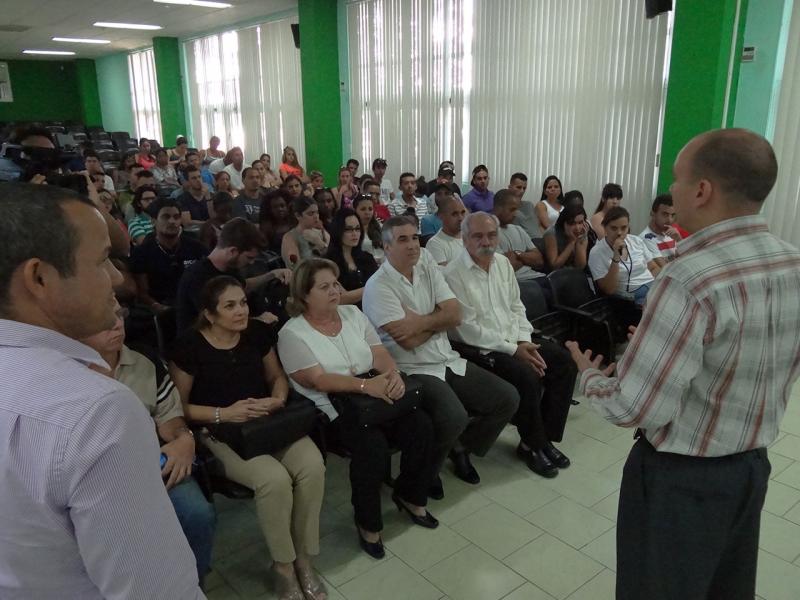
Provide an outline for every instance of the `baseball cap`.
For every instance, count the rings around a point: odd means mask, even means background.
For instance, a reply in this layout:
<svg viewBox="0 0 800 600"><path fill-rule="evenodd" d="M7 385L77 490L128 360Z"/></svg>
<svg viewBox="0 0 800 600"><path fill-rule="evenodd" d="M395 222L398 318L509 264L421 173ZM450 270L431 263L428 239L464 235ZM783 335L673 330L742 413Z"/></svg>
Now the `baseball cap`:
<svg viewBox="0 0 800 600"><path fill-rule="evenodd" d="M440 166L440 167L438 171L438 175L439 177L444 176L454 176L455 174L454 170L451 166L448 165Z"/></svg>

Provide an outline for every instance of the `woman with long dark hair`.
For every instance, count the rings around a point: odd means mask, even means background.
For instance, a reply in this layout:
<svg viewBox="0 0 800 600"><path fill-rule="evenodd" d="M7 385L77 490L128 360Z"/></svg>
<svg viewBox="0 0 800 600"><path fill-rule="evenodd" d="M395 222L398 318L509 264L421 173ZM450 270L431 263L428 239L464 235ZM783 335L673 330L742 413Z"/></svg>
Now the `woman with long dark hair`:
<svg viewBox="0 0 800 600"><path fill-rule="evenodd" d="M535 210L542 233L554 224L563 208L564 202L563 187L558 177L554 175L550 175L545 180L542 187L542 192L540 202L535 206Z"/></svg>
<svg viewBox="0 0 800 600"><path fill-rule="evenodd" d="M594 244L593 233L588 223L588 218L583 207L573 204L564 208L559 215L554 225L544 233L545 257L550 269L553 270L568 266L582 269L586 268L589 253Z"/></svg>
<svg viewBox="0 0 800 600"><path fill-rule="evenodd" d="M375 214L376 199L374 195L360 194L353 199L353 209L358 217L364 234L361 246L362 250L372 255L377 263L380 264L384 257L381 227Z"/></svg>
<svg viewBox="0 0 800 600"><path fill-rule="evenodd" d="M333 220L330 231L331 238L326 257L339 267L339 273L338 280L344 290L340 299L340 304L356 304L360 307L364 286L369 277L377 271L378 266L373 256L360 248L364 237L364 231L358 216L352 209L341 208Z"/></svg>

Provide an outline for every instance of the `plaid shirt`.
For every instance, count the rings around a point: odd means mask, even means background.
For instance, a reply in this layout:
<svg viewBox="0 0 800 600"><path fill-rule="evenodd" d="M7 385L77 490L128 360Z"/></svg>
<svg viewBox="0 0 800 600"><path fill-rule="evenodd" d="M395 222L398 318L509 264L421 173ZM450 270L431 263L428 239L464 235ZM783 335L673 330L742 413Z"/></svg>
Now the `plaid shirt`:
<svg viewBox="0 0 800 600"><path fill-rule="evenodd" d="M624 427L641 427L654 447L660 451L699 456L722 456L767 446L774 440L793 384L800 370L800 252L769 233L763 217L751 216L722 221L691 236L678 244L678 258L666 266L650 291L641 324L618 365L618 378L606 378L595 368L583 372L580 388L605 419Z"/></svg>

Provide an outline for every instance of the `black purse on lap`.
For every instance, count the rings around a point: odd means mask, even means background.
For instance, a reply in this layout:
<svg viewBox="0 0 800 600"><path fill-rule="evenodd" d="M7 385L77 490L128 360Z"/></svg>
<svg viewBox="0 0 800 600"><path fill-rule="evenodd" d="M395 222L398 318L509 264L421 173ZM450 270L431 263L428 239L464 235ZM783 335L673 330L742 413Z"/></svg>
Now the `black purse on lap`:
<svg viewBox="0 0 800 600"><path fill-rule="evenodd" d="M390 422L417 409L421 403L421 384L413 380L409 380L405 374L401 374L405 387L405 394L390 404L379 398L375 398L366 394L356 393L343 393L331 395L332 402L339 413L351 413L360 427L366 427L380 425ZM373 370L355 377L371 379L381 374Z"/></svg>

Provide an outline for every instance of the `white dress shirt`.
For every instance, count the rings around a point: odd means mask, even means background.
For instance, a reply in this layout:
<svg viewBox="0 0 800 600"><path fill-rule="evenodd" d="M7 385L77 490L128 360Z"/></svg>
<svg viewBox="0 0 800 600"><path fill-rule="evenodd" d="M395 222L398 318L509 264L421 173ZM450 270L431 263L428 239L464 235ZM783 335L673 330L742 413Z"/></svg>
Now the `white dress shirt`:
<svg viewBox="0 0 800 600"><path fill-rule="evenodd" d="M383 344L395 359L399 369L409 374L422 374L435 376L444 380L447 367L461 377L466 373L466 362L452 348L444 331L435 333L423 344L412 350L405 350L382 328L385 324L403 319L405 315L404 307L420 315L430 315L439 303L455 298L436 264L424 250L413 270L413 282L397 271L387 260L366 283L362 301L364 311L380 334Z"/></svg>
<svg viewBox="0 0 800 600"><path fill-rule="evenodd" d="M652 282L654 277L646 265L656 257L640 237L633 235L627 235L625 241L629 255L619 263L616 294L623 294L632 293L641 286ZM594 280L602 279L608 274L613 256L613 251L606 240L602 239L597 242L590 252L588 264Z"/></svg>
<svg viewBox="0 0 800 600"><path fill-rule="evenodd" d="M443 230L439 230L427 243L425 248L432 256L437 263L448 263L456 258L463 249L463 243L462 238L448 235Z"/></svg>
<svg viewBox="0 0 800 600"><path fill-rule="evenodd" d="M0 597L4 600L205 599L199 588L195 561L160 476L158 443L150 415L135 394L116 380L89 369L90 363L109 368L93 349L53 331L0 318L0 529Z"/></svg>
<svg viewBox="0 0 800 600"><path fill-rule="evenodd" d="M525 315L525 308L521 301L519 288L511 262L502 254L495 254L488 272L476 264L465 248L444 270L445 279L461 305L462 317L461 324L450 332L450 338L487 351L494 351L512 355L516 352L518 341L530 342L533 329Z"/></svg>

